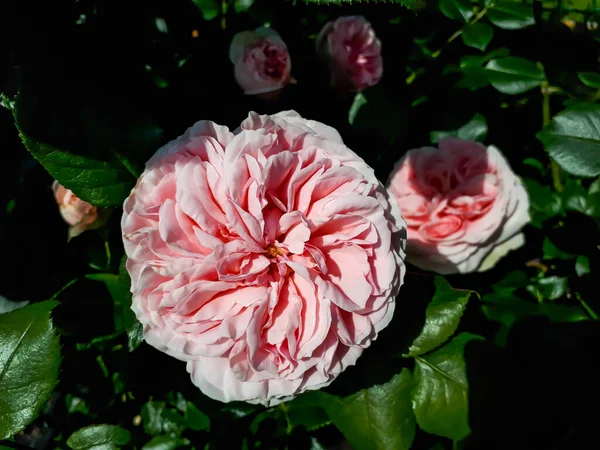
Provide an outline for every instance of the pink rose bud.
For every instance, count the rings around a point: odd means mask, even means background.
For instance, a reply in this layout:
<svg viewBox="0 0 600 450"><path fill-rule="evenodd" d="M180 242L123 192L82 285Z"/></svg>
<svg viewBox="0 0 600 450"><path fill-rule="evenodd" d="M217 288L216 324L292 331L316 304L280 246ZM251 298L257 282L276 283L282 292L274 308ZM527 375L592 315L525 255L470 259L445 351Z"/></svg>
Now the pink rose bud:
<svg viewBox="0 0 600 450"><path fill-rule="evenodd" d="M67 189L61 185L55 180L52 185L52 187L56 201L59 206L59 210L62 217L69 226L68 238L70 239L79 235L87 230L98 228L105 223L108 216L108 211L100 209L77 197L71 190Z"/></svg>
<svg viewBox="0 0 600 450"><path fill-rule="evenodd" d="M246 95L264 94L282 89L291 79L291 61L286 45L277 33L270 28L259 28L254 31L245 31L235 35L230 47L230 59L235 67L235 79Z"/></svg>
<svg viewBox="0 0 600 450"><path fill-rule="evenodd" d="M158 349L186 362L194 384L210 397L226 402L236 400L273 405L308 390L318 389L331 383L342 371L351 366L390 321L404 274L405 224L395 201L363 160L343 144L337 130L289 111L269 116L252 112L235 132L209 121L198 122L178 139L167 144L149 160L137 186L125 202L122 227L128 270L132 278L133 310L143 326L145 340Z"/></svg>
<svg viewBox="0 0 600 450"><path fill-rule="evenodd" d="M343 16L332 22L328 22L323 28L316 41L316 50L327 63L331 71L331 82L334 87L351 91L360 91L378 83L383 73L383 66L381 54L381 43L368 21L363 16Z"/></svg>
<svg viewBox="0 0 600 450"><path fill-rule="evenodd" d="M486 147L476 142L450 138L439 142L439 148L425 147L409 151L397 164L390 178L389 189L396 197L408 226L408 239L407 260L420 268L444 274L482 271L493 267L500 258L510 251L523 245L524 237L520 230L530 221L528 196L520 180L514 173L499 150L495 146Z"/></svg>

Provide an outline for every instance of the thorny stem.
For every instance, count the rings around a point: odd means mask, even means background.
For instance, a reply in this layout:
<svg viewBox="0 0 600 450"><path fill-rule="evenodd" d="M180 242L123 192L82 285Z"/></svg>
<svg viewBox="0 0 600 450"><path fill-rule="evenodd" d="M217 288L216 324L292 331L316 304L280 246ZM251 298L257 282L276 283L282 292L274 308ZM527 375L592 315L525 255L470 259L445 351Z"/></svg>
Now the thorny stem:
<svg viewBox="0 0 600 450"><path fill-rule="evenodd" d="M547 82L543 82L541 86L542 99L543 127L544 129L549 125L551 116L550 111L550 96L552 92L550 87ZM553 183L554 187L557 192L562 192L563 188L561 180L560 168L556 162L551 158L551 168Z"/></svg>

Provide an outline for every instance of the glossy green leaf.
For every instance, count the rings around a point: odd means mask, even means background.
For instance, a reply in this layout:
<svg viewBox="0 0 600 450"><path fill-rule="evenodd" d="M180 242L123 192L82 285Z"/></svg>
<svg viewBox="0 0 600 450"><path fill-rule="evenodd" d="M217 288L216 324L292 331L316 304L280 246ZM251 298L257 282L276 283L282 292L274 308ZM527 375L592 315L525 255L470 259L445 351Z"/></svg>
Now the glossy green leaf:
<svg viewBox="0 0 600 450"><path fill-rule="evenodd" d="M541 304L534 300L526 300L522 298L515 293L516 288L504 287L495 290L494 292L482 296L482 309L488 319L503 324L506 328L510 327L518 320L531 316L542 316L557 322L573 322L589 319L584 310L578 306L570 306L554 303L543 303Z"/></svg>
<svg viewBox="0 0 600 450"><path fill-rule="evenodd" d="M484 117L479 114L475 114L475 116L466 124L460 128L457 133L457 137L461 139L477 141L481 142L485 139L488 130L487 123Z"/></svg>
<svg viewBox="0 0 600 450"><path fill-rule="evenodd" d="M144 339L143 334L143 327L141 323L134 317L134 321L130 328L127 330L128 340L128 351L132 352L142 343Z"/></svg>
<svg viewBox="0 0 600 450"><path fill-rule="evenodd" d="M582 72L577 74L581 82L587 86L598 89L600 89L600 74L596 72Z"/></svg>
<svg viewBox="0 0 600 450"><path fill-rule="evenodd" d="M577 258L575 268L576 272L579 277L586 275L590 273L590 262L588 257L584 255L579 255Z"/></svg>
<svg viewBox="0 0 600 450"><path fill-rule="evenodd" d="M461 36L464 43L468 46L484 51L492 40L494 32L490 26L482 22L476 22L478 23L469 24L464 27L463 32Z"/></svg>
<svg viewBox="0 0 600 450"><path fill-rule="evenodd" d="M169 435L165 435L161 436L156 436L143 446L141 450L174 450L181 447L190 445L190 441L187 439Z"/></svg>
<svg viewBox="0 0 600 450"><path fill-rule="evenodd" d="M487 123L484 117L479 114L475 114L475 116L466 124L457 130L455 131L434 131L430 132L430 137L431 143L439 143L440 140L450 137L456 137L460 139L479 141L483 141L485 139L488 130Z"/></svg>
<svg viewBox="0 0 600 450"><path fill-rule="evenodd" d="M173 432L178 433L186 426L185 419L174 409L167 408L165 402L149 401L142 407L141 416L145 432L150 435L154 436Z"/></svg>
<svg viewBox="0 0 600 450"><path fill-rule="evenodd" d="M412 392L412 400L417 422L420 428L426 432L456 440L460 440L470 433L468 417L468 394L469 390L464 357L464 349L468 342L483 338L467 333L461 333L443 347L431 353L415 358L414 378L415 386Z"/></svg>
<svg viewBox="0 0 600 450"><path fill-rule="evenodd" d="M24 429L38 414L50 396L58 380L60 357L60 347L50 315L51 310L57 305L53 300L34 304L0 315L0 439L5 439Z"/></svg>
<svg viewBox="0 0 600 450"><path fill-rule="evenodd" d="M44 167L48 172L64 186L74 192L77 196L93 205L107 207L121 205L135 184L135 178L116 157L107 157L107 161L98 160L84 156L74 154L40 142L27 136L20 132L20 136L26 148Z"/></svg>
<svg viewBox="0 0 600 450"><path fill-rule="evenodd" d="M534 24L535 22L532 5L528 4L511 1L499 1L488 11L487 15L491 23L502 29L513 30L523 28Z"/></svg>
<svg viewBox="0 0 600 450"><path fill-rule="evenodd" d="M533 284L527 287L527 290L539 300L556 300L562 297L566 292L568 281L566 277L550 276L539 280L537 284Z"/></svg>
<svg viewBox="0 0 600 450"><path fill-rule="evenodd" d="M456 331L467 304L472 291L454 290L444 278L440 276L435 276L435 286L436 290L432 300L426 310L426 314L425 323L420 334L411 345L406 356L417 356L428 352L443 344Z"/></svg>
<svg viewBox="0 0 600 450"><path fill-rule="evenodd" d="M562 198L559 194L555 193L547 186L542 185L534 180L525 178L522 180L527 191L530 203L530 210L532 217L532 225L539 227L541 227L543 222L544 221L560 214L562 207Z"/></svg>
<svg viewBox="0 0 600 450"><path fill-rule="evenodd" d="M196 407L193 403L187 401L184 417L187 426L191 429L195 431L207 430L210 426L210 418Z"/></svg>
<svg viewBox="0 0 600 450"><path fill-rule="evenodd" d="M69 437L66 442L67 446L73 450L110 450L117 449L129 443L131 439L131 435L128 431L117 426L111 425L104 424L89 426L78 430Z"/></svg>
<svg viewBox="0 0 600 450"><path fill-rule="evenodd" d="M440 10L443 14L452 19L457 20L468 21L474 14L473 8L468 0L439 0L439 6Z"/></svg>
<svg viewBox="0 0 600 450"><path fill-rule="evenodd" d="M328 395L322 405L335 425L346 437L355 450L406 450L410 449L415 433L415 418L412 412L410 393L412 386L412 375L408 369L404 369L401 373L393 377L391 381L383 385L377 385L359 392L349 397L340 398Z"/></svg>
<svg viewBox="0 0 600 450"><path fill-rule="evenodd" d="M513 95L520 94L539 86L545 79L544 71L533 62L529 60L517 57L508 57L504 58L491 60L485 67L491 84L494 88L503 93Z"/></svg>
<svg viewBox="0 0 600 450"><path fill-rule="evenodd" d="M599 193L600 191L600 178L595 179L590 185L588 189L588 194L593 195L591 194Z"/></svg>
<svg viewBox="0 0 600 450"><path fill-rule="evenodd" d="M204 20L211 20L217 17L221 11L221 2L218 0L191 0L198 8L202 13Z"/></svg>
<svg viewBox="0 0 600 450"><path fill-rule="evenodd" d="M116 331L124 331L130 329L134 323L135 317L131 307L132 298L130 290L130 279L122 262L119 275L107 273L92 274L87 276L87 278L104 282L113 300L113 313L115 328Z"/></svg>
<svg viewBox="0 0 600 450"><path fill-rule="evenodd" d="M544 130L537 134L537 138L542 142L552 158L566 171L574 175L592 177L600 174L600 105L594 104L577 104L555 116L552 121Z"/></svg>
<svg viewBox="0 0 600 450"><path fill-rule="evenodd" d="M15 123L26 148L55 179L82 199L101 207L121 206L133 186L148 157L156 151L162 142L163 130L133 104L124 100L116 106L109 93L78 91L86 88L74 81L57 87L55 93L46 86L46 92L38 91L40 85L23 78L19 89L14 112ZM70 96L71 103L81 98L81 104L61 104L58 100L60 95Z"/></svg>
<svg viewBox="0 0 600 450"><path fill-rule="evenodd" d="M313 431L331 423L330 419L326 412L323 408L315 406L308 406L304 407L291 404L287 411L289 421L292 427L303 426L309 431Z"/></svg>
<svg viewBox="0 0 600 450"><path fill-rule="evenodd" d="M556 247L553 243L549 238L545 238L543 244L543 249L542 247L544 258L545 260L549 260L556 259L566 260L573 259L575 255L565 252Z"/></svg>
<svg viewBox="0 0 600 450"><path fill-rule="evenodd" d="M535 158L528 157L523 160L523 164L528 166L533 167L539 171L540 175L542 175L542 176L546 173L546 169L542 163L542 162Z"/></svg>

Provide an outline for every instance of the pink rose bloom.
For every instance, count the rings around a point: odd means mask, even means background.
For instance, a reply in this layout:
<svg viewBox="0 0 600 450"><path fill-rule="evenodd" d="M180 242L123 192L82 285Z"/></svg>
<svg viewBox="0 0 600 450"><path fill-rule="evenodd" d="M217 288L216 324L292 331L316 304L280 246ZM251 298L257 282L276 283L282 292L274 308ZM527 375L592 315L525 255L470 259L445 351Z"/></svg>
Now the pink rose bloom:
<svg viewBox="0 0 600 450"><path fill-rule="evenodd" d="M425 147L409 151L397 164L389 180L389 189L396 197L408 226L408 261L423 269L446 274L488 270L510 250L520 247L524 242L523 234L518 232L529 222L529 203L527 194L522 184L498 149L492 146L487 147L475 142L450 138L439 142L439 148Z"/></svg>
<svg viewBox="0 0 600 450"><path fill-rule="evenodd" d="M260 28L254 31L245 31L235 35L230 47L230 59L235 67L235 79L246 95L264 94L283 88L291 79L291 61L286 45L277 33L270 28Z"/></svg>
<svg viewBox="0 0 600 450"><path fill-rule="evenodd" d="M59 206L59 210L62 217L69 226L68 238L70 239L79 235L87 230L98 228L103 225L108 217L108 211L100 209L77 197L71 190L67 189L61 185L55 180L52 185L52 187L56 201Z"/></svg>
<svg viewBox="0 0 600 450"><path fill-rule="evenodd" d="M323 57L330 67L332 85L351 91L360 91L378 83L383 73L383 66L381 54L381 44L369 22L363 16L343 16L332 22L328 22L323 28L316 41L317 52Z"/></svg>
<svg viewBox="0 0 600 450"><path fill-rule="evenodd" d="M325 387L357 359L391 320L404 272L405 225L395 202L362 159L345 146L336 130L288 111L265 117L252 112L235 132L209 121L198 122L183 135L160 149L152 158L124 206L122 226L128 269L132 279L133 309L144 328L145 341L159 349L186 362L193 382L207 395L222 402L241 400L272 405L308 390Z"/></svg>

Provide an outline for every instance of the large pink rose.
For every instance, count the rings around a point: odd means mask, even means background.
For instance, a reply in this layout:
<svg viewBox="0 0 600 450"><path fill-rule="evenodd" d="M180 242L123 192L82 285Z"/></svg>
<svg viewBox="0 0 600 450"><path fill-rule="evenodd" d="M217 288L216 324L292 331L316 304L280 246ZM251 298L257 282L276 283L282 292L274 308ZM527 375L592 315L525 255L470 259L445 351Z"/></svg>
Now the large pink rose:
<svg viewBox="0 0 600 450"><path fill-rule="evenodd" d="M405 224L396 203L363 160L345 146L336 130L321 123L304 119L292 111L265 117L252 112L235 132L206 120L197 123L182 136L163 147L153 156L124 206L122 226L128 269L132 279L133 309L144 328L145 341L159 349L186 362L193 381L207 396L223 401L240 400L273 404L302 392L326 386L359 357L391 319L404 272Z"/></svg>
<svg viewBox="0 0 600 450"><path fill-rule="evenodd" d="M333 86L352 91L360 91L378 83L383 73L383 66L381 54L381 44L370 24L363 16L343 16L333 22L329 22L324 26L317 39L316 44L317 51L327 62L331 71L331 80Z"/></svg>
<svg viewBox="0 0 600 450"><path fill-rule="evenodd" d="M286 45L277 33L270 28L260 28L254 31L245 31L235 35L230 47L230 58L235 68L235 79L247 95L263 94L282 89L291 79L291 61Z"/></svg>
<svg viewBox="0 0 600 450"><path fill-rule="evenodd" d="M425 147L409 151L398 163L389 180L389 189L396 197L408 226L408 261L424 269L446 274L459 272L464 273L489 269L510 250L520 247L524 242L523 234L519 232L529 220L527 195L519 179L513 172L499 150L493 146L487 147L475 142L450 138L439 142L439 148Z"/></svg>
<svg viewBox="0 0 600 450"><path fill-rule="evenodd" d="M70 190L65 188L55 180L52 185L55 199L59 207L59 211L63 219L69 226L68 239L75 237L87 230L98 228L104 224L108 218L111 210L100 209L83 200L78 197Z"/></svg>

